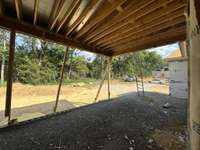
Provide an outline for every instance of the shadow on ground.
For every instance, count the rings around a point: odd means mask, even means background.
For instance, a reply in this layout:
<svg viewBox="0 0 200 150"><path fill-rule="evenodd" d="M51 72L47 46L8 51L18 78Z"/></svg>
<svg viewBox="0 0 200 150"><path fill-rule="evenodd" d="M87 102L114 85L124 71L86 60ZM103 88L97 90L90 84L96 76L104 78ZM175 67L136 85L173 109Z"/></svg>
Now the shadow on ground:
<svg viewBox="0 0 200 150"><path fill-rule="evenodd" d="M37 150L49 150L53 149L72 150L149 150L182 150L186 149L185 133L186 123L186 100L174 98L160 93L146 92L146 97L138 97L134 92L132 93L124 94L110 101L104 101L94 104L89 105L67 112L60 113L56 115L46 117L40 120L31 121L21 125L0 129L0 149L7 150L20 150L18 149L28 150L32 149ZM163 106L166 102L170 103L171 107L167 109L163 108Z"/></svg>
<svg viewBox="0 0 200 150"><path fill-rule="evenodd" d="M42 103L39 104L22 107L14 108L12 108L11 113L11 119L16 119L17 117L18 122L19 122L32 119L35 118L47 115L54 113L53 110L53 109L55 105L55 101L50 102ZM87 105L87 103L77 102L72 102L64 99L59 101L57 109L58 112L68 110L70 110L77 107L77 106L86 105ZM0 126L5 125L7 123L7 119L4 116L4 111L0 111Z"/></svg>

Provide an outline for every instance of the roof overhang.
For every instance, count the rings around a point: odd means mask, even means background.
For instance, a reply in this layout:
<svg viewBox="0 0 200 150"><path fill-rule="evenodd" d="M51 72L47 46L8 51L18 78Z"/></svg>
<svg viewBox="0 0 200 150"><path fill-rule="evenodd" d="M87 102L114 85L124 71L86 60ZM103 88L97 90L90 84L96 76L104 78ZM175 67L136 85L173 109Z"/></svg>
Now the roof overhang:
<svg viewBox="0 0 200 150"><path fill-rule="evenodd" d="M49 40L92 52L109 56L113 56L135 51L159 46L185 40L186 36L186 19L184 14L186 6L186 0L41 0L43 1L35 0L0 0L0 26L14 30L18 32L35 36L47 40Z"/></svg>

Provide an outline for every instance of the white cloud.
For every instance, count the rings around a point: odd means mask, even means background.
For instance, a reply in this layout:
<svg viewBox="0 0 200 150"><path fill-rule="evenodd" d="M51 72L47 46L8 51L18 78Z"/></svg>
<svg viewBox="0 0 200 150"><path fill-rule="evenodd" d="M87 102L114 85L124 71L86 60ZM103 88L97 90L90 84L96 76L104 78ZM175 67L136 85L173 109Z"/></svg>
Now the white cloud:
<svg viewBox="0 0 200 150"><path fill-rule="evenodd" d="M163 58L169 55L170 53L178 48L178 43L174 43L174 44L167 45L159 47L149 49L149 51L155 51L159 53Z"/></svg>
<svg viewBox="0 0 200 150"><path fill-rule="evenodd" d="M91 60L89 61L93 61L95 57L95 54L90 52L84 51L79 50L79 54L80 56L84 56L86 58Z"/></svg>

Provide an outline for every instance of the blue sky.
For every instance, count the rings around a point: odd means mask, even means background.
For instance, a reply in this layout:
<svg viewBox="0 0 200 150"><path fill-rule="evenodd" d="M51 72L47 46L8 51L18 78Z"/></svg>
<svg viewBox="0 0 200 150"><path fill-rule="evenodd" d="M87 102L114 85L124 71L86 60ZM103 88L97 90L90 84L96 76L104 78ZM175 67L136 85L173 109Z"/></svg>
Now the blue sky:
<svg viewBox="0 0 200 150"><path fill-rule="evenodd" d="M171 44L159 47L148 49L150 51L155 51L160 54L163 58L167 57L170 53L178 48L178 44L176 43L172 44ZM83 51L79 54L82 56L84 56L88 58L94 58L94 54L89 52Z"/></svg>
<svg viewBox="0 0 200 150"><path fill-rule="evenodd" d="M149 51L156 51L157 52L164 58L167 56L173 51L179 48L178 43L174 43L174 44L167 45L155 48L149 49Z"/></svg>

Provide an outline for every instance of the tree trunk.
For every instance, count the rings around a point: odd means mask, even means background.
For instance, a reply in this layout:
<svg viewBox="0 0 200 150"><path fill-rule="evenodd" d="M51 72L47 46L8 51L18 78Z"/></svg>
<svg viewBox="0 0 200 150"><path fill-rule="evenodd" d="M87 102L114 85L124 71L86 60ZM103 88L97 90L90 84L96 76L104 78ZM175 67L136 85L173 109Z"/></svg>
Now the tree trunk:
<svg viewBox="0 0 200 150"><path fill-rule="evenodd" d="M103 78L104 74L104 60L103 56L100 56L101 60L101 78Z"/></svg>
<svg viewBox="0 0 200 150"><path fill-rule="evenodd" d="M71 50L69 58L70 57L69 59L70 61L68 68L68 72L67 79L71 79L71 74L72 68L73 54L73 50Z"/></svg>
<svg viewBox="0 0 200 150"><path fill-rule="evenodd" d="M5 31L3 31L3 48L2 57L1 70L1 82L3 83L4 82L4 78L5 66L5 54L4 54L6 50L6 42Z"/></svg>

